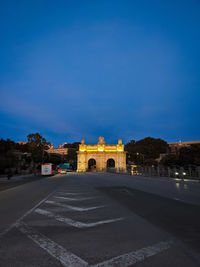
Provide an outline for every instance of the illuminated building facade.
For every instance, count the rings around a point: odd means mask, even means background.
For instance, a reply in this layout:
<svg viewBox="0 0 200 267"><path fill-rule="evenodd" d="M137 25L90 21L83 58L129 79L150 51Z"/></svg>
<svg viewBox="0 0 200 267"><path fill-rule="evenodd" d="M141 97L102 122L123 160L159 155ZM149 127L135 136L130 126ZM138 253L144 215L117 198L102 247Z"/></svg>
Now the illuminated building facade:
<svg viewBox="0 0 200 267"><path fill-rule="evenodd" d="M66 148L64 148L65 142L63 145L59 145L58 148L54 148L53 143L48 150L45 151L50 154L67 155L68 153L68 149Z"/></svg>
<svg viewBox="0 0 200 267"><path fill-rule="evenodd" d="M126 153L124 150L124 146L121 139L118 140L118 144L114 145L109 145L105 144L104 138L102 136L98 138L100 139L96 145L86 145L84 141L84 139L82 139L81 143L79 146L79 151L77 152L78 160L77 158L78 163L77 172L86 172L89 168L90 170L90 163L91 161L95 162L93 167L97 171L106 171L106 170L108 166L109 162L112 162L112 167L114 167L117 171L121 172L125 172L126 170Z"/></svg>
<svg viewBox="0 0 200 267"><path fill-rule="evenodd" d="M182 147L190 147L192 145L200 145L200 141L190 141L184 142L180 141L178 142L172 143L168 143L169 146L171 150L171 153L175 153L179 151Z"/></svg>

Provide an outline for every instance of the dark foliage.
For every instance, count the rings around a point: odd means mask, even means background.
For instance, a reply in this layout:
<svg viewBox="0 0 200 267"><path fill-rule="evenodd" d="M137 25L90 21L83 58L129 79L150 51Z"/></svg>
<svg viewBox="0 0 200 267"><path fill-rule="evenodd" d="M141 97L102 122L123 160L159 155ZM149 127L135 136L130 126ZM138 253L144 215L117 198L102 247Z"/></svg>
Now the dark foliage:
<svg viewBox="0 0 200 267"><path fill-rule="evenodd" d="M159 155L163 153L167 153L168 151L168 143L161 139L157 139L150 137L148 137L143 139L136 142L132 140L128 143L125 146L125 150L128 151L128 159L136 164L143 165L151 165L156 163L155 159L159 158Z"/></svg>
<svg viewBox="0 0 200 267"><path fill-rule="evenodd" d="M199 144L195 144L190 146L181 148L176 154L171 154L167 155L162 159L161 163L164 165L172 166L173 165L177 165L181 166L192 165L200 166L200 146Z"/></svg>
<svg viewBox="0 0 200 267"><path fill-rule="evenodd" d="M50 143L46 141L46 139L42 137L39 133L34 133L36 134L29 134L27 137L28 143L27 141L27 146L28 150L32 155L33 161L36 162L41 162L45 161L46 158L48 158L48 156L46 152L44 151L46 150L50 147Z"/></svg>

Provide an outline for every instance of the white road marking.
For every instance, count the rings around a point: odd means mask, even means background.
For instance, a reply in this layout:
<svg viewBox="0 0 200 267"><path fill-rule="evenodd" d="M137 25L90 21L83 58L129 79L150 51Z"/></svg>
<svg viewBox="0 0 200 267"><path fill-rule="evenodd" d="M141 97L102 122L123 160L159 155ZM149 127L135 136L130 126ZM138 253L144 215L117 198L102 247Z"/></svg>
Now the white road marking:
<svg viewBox="0 0 200 267"><path fill-rule="evenodd" d="M182 201L178 198L174 198L174 200L178 201Z"/></svg>
<svg viewBox="0 0 200 267"><path fill-rule="evenodd" d="M89 264L85 261L76 255L68 251L61 246L56 243L45 236L24 223L18 222L15 226L23 233L42 248L55 258L60 261L63 266L70 267L80 267L89 266ZM159 253L170 248L173 243L172 239L167 241L163 241L151 246L118 256L106 261L95 264L90 267L112 267L116 266L121 267L125 267L133 265Z"/></svg>
<svg viewBox="0 0 200 267"><path fill-rule="evenodd" d="M144 248L125 254L118 256L106 261L93 265L91 266L94 267L115 267L113 266L123 267L130 266L139 262L143 261L147 258L155 255L161 252L170 248L173 243L172 239L167 241L163 241L156 244L152 246L147 246L149 247Z"/></svg>
<svg viewBox="0 0 200 267"><path fill-rule="evenodd" d="M88 263L74 254L64 249L64 248L48 238L27 225L21 222L16 225L17 229L18 229L33 241L46 251L52 256L61 262L63 266L70 267L75 267L73 266L79 267L88 266Z"/></svg>
<svg viewBox="0 0 200 267"><path fill-rule="evenodd" d="M54 205L56 206L65 208L76 211L80 211L80 212L93 210L105 207L106 206L100 205L102 206L96 206L85 208L73 206L65 204L59 203L55 201L52 201L48 200L46 201L45 202L45 203Z"/></svg>
<svg viewBox="0 0 200 267"><path fill-rule="evenodd" d="M68 218L58 215L46 210L40 209L36 209L35 212L37 213L48 217L67 224L74 227L79 228L85 228L94 227L99 225L106 224L119 221L124 220L124 218L118 218L105 220L92 223L85 223L77 221L71 220L73 219Z"/></svg>
<svg viewBox="0 0 200 267"><path fill-rule="evenodd" d="M80 198L74 198L68 197L54 196L54 198L62 199L63 200L75 201L79 201L93 199L96 197L92 197Z"/></svg>
<svg viewBox="0 0 200 267"><path fill-rule="evenodd" d="M73 195L71 196L76 195L82 194L77 192L76 193L74 192L69 192L59 191L56 193L66 195Z"/></svg>
<svg viewBox="0 0 200 267"><path fill-rule="evenodd" d="M4 236L7 233L13 228L17 226L15 225L18 224L20 222L28 215L32 212L38 207L46 200L57 191L54 191L49 194L37 204L32 208L28 211L22 216L14 223L12 224L1 233L0 234L0 238Z"/></svg>
<svg viewBox="0 0 200 267"><path fill-rule="evenodd" d="M79 195L88 194L88 191L87 193L85 192L68 192L60 191L56 193L64 195L68 195L71 196L69 195L74 196L72 195L76 196Z"/></svg>

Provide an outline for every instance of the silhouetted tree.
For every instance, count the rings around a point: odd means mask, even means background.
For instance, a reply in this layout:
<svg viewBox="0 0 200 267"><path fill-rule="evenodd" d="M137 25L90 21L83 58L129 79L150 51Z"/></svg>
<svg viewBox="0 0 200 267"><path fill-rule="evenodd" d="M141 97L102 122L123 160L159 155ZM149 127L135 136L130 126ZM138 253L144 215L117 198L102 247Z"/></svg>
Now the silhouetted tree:
<svg viewBox="0 0 200 267"><path fill-rule="evenodd" d="M56 164L57 165L61 164L63 160L62 155L56 154L49 154L48 156L48 160L46 160L50 163Z"/></svg>
<svg viewBox="0 0 200 267"><path fill-rule="evenodd" d="M194 145L192 145L188 147L184 147L180 149L178 157L178 163L180 166L189 165L196 165L200 166L200 145L198 144Z"/></svg>
<svg viewBox="0 0 200 267"><path fill-rule="evenodd" d="M46 139L42 137L39 133L34 133L36 134L29 134L27 137L27 144L29 152L31 152L34 162L43 162L44 159L48 158L48 156L46 152L44 151L46 150L50 147L50 143L46 141Z"/></svg>
<svg viewBox="0 0 200 267"><path fill-rule="evenodd" d="M178 157L176 154L168 154L162 158L160 162L161 165L167 166L171 167L179 164Z"/></svg>
<svg viewBox="0 0 200 267"><path fill-rule="evenodd" d="M125 150L128 151L128 158L132 161L137 164L143 165L144 164L151 165L155 162L156 164L155 159L159 158L160 153L167 153L168 151L168 143L163 140L150 137L148 137L137 141L131 140L130 142L125 145Z"/></svg>
<svg viewBox="0 0 200 267"><path fill-rule="evenodd" d="M171 166L174 165L184 166L189 165L193 165L200 166L200 146L199 144L195 144L187 147L183 147L175 153L172 153L165 156L161 161L162 164L165 165Z"/></svg>
<svg viewBox="0 0 200 267"><path fill-rule="evenodd" d="M80 142L76 142L72 143L70 145L70 143L68 144L64 144L64 148L71 148L76 150L77 151L78 151Z"/></svg>
<svg viewBox="0 0 200 267"><path fill-rule="evenodd" d="M17 159L13 153L16 149L16 143L7 138L7 140L1 139L0 142L0 172L1 174L5 174L5 171L7 171L11 168L16 168L17 163Z"/></svg>

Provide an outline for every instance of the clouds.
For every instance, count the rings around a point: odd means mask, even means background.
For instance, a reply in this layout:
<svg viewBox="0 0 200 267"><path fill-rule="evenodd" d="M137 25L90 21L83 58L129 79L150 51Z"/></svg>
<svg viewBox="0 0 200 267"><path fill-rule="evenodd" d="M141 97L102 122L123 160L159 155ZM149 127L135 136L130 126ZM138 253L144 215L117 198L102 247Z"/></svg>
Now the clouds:
<svg viewBox="0 0 200 267"><path fill-rule="evenodd" d="M199 73L200 67L199 38L200 20L198 15L200 10L199 4L176 1L172 4L168 2L154 2L126 1L90 1L85 4L81 1L76 4L72 1L63 1L59 4L44 1L40 4L31 1L18 8L15 4L4 9L4 13L8 12L13 15L1 22L4 28L2 32L3 41L0 45L1 64L0 69L0 110L5 114L7 121L7 134L14 132L9 126L13 121L18 125L43 132L53 139L66 140L80 140L83 136L91 143L100 135L104 135L111 142L120 136L129 138L131 134L140 138L148 135L166 138L180 135L184 139L185 132L192 140L200 131L199 127L192 126L198 124L195 116L200 110L198 102L199 96Z"/></svg>

